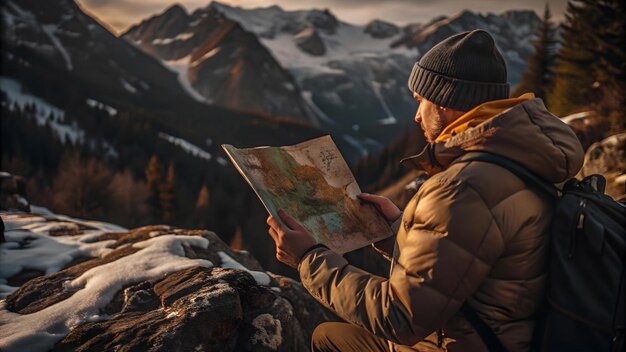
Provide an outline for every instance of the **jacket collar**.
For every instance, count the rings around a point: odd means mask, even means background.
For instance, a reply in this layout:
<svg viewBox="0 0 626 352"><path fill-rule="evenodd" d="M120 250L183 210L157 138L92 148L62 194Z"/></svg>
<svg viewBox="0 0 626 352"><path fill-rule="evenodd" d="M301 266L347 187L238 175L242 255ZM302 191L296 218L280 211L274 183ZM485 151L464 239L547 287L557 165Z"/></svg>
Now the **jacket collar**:
<svg viewBox="0 0 626 352"><path fill-rule="evenodd" d="M432 142L425 146L421 153L402 159L400 162L403 166L424 171L431 176L446 169L454 160L463 155L465 151L458 147L447 148L443 142Z"/></svg>
<svg viewBox="0 0 626 352"><path fill-rule="evenodd" d="M548 111L540 99L535 98L520 103L475 126L471 127L451 137L445 142L436 142L428 144L420 154L403 159L401 163L406 166L423 170L432 175L444 170L458 158L468 152L485 152L501 155L521 165L549 182L558 183L576 175L582 165L584 152L578 139L570 127Z"/></svg>

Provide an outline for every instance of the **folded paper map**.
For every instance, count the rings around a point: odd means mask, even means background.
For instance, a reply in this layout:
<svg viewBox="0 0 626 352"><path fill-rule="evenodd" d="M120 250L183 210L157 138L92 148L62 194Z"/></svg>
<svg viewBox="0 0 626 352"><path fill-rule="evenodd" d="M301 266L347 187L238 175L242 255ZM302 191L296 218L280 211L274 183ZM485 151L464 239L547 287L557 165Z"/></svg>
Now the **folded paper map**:
<svg viewBox="0 0 626 352"><path fill-rule="evenodd" d="M263 147L239 149L227 144L222 146L238 170L254 190L270 214L280 220L276 210L281 209L294 218L314 236L318 243L323 243L333 250L342 254L362 247L393 235L387 222L372 204L362 202L356 197L361 191L345 161L329 135L291 146L277 147Z"/></svg>

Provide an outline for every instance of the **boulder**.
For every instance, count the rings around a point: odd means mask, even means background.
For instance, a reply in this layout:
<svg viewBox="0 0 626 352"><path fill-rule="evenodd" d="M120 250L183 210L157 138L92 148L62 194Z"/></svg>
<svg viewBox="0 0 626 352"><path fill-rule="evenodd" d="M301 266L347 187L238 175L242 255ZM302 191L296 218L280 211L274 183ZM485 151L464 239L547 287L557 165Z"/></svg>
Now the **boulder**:
<svg viewBox="0 0 626 352"><path fill-rule="evenodd" d="M0 306L0 350L7 352L23 350L26 345L30 351L142 350L161 351L302 351L308 348L313 330L320 322L338 320L335 316L318 303L295 280L263 271L259 263L246 252L232 250L214 233L208 231L179 229L166 226L148 226L127 231L114 231L114 225L50 215L1 213L6 226L7 242L2 246L8 256L1 258L0 285L21 285L9 294ZM59 271L47 272L35 263L39 258L33 254L45 251L50 265L59 267ZM31 257L32 265L17 260L20 256ZM17 275L12 267L16 265L23 267Z"/></svg>
<svg viewBox="0 0 626 352"><path fill-rule="evenodd" d="M10 174L6 172L0 172L0 210L15 210L29 212L30 210L30 205L26 197L26 185L24 179L21 177Z"/></svg>
<svg viewBox="0 0 626 352"><path fill-rule="evenodd" d="M598 142L609 136L610 134L611 125L609 119L600 115L593 111L585 111L577 113L560 118L563 122L567 123L577 136L582 145L584 150L587 150L593 143Z"/></svg>
<svg viewBox="0 0 626 352"><path fill-rule="evenodd" d="M593 144L589 147L585 155L583 166L579 173L578 178L582 178L594 174L602 174L607 180L605 193L616 199L624 199L626 194L626 178L625 174L626 166L626 133L622 133L611 136Z"/></svg>

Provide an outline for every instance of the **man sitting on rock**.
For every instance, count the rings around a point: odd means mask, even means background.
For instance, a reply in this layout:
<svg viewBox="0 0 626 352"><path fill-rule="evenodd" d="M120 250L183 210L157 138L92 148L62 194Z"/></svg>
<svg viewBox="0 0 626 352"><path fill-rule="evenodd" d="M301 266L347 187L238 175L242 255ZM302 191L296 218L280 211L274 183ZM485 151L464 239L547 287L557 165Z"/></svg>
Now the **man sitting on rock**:
<svg viewBox="0 0 626 352"><path fill-rule="evenodd" d="M386 198L365 194L360 195L362 200L374 203L396 230L396 236L375 245L392 259L389 278L374 275L350 265L342 256L315 242L312 236L295 220L283 212L278 212L286 226L273 217L268 218L269 232L276 243L277 259L298 269L302 284L318 300L348 323L323 323L314 331L312 351L486 351L486 345L460 309L465 302L495 334L502 345L509 351L526 351L530 349L535 313L542 300L546 284L549 226L552 214L550 200L539 192L529 188L513 173L498 165L479 161L464 162L458 159L472 150L503 156L523 166L549 182L558 183L575 175L582 165L583 150L575 135L566 124L546 110L542 101L529 94L509 100L506 65L490 34L481 29L451 36L432 48L415 65L408 82L414 98L420 103L414 120L420 124L429 143L419 155L405 159L402 163L424 169L430 176L402 212Z"/></svg>

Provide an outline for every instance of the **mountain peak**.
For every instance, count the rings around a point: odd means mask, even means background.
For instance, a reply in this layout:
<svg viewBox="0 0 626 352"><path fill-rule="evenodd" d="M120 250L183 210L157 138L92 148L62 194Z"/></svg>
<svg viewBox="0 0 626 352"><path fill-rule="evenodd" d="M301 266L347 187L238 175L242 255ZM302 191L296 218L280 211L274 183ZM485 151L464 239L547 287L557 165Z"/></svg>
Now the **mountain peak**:
<svg viewBox="0 0 626 352"><path fill-rule="evenodd" d="M164 16L184 16L186 17L188 15L186 10L181 4L177 3L175 3L166 9L162 14Z"/></svg>
<svg viewBox="0 0 626 352"><path fill-rule="evenodd" d="M472 21L480 20L482 16L478 13L474 12L470 10L463 10L456 15L451 18L451 20Z"/></svg>
<svg viewBox="0 0 626 352"><path fill-rule="evenodd" d="M214 9L218 10L224 8L230 9L235 7L228 4L222 2L216 1L211 1L206 8L209 9Z"/></svg>
<svg viewBox="0 0 626 352"><path fill-rule="evenodd" d="M177 3L175 3L159 14L157 14L144 20L140 23L129 28L122 36L126 36L131 37L134 41L141 40L143 36L158 34L160 38L169 38L187 27L189 19L189 16L184 7Z"/></svg>
<svg viewBox="0 0 626 352"><path fill-rule="evenodd" d="M508 19L513 22L522 24L523 23L539 23L540 19L536 12L532 10L509 10L502 13L502 16Z"/></svg>
<svg viewBox="0 0 626 352"><path fill-rule="evenodd" d="M378 19L374 19L367 24L364 29L364 32L369 34L373 37L378 39L387 38L391 37L395 35L399 32L399 28L395 25L389 22Z"/></svg>
<svg viewBox="0 0 626 352"><path fill-rule="evenodd" d="M271 13L281 13L286 11L278 5L273 5L266 7L244 8L240 6L236 6L218 1L211 1L206 8L209 9L213 9L221 12L224 11L228 12L237 11L245 11L249 10L256 11L261 11Z"/></svg>
<svg viewBox="0 0 626 352"><path fill-rule="evenodd" d="M338 21L334 14L327 8L322 10L317 9L309 10L306 19L310 23L317 28L325 30L329 33L334 33L338 25Z"/></svg>

